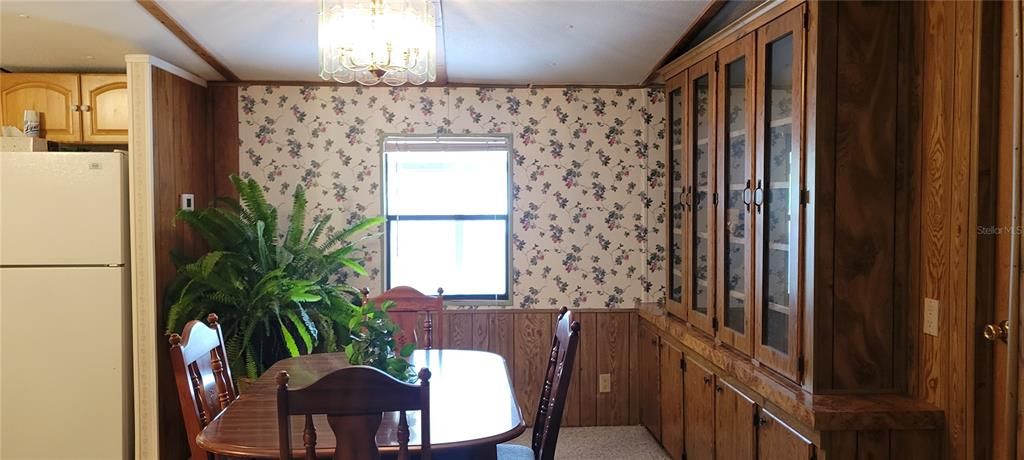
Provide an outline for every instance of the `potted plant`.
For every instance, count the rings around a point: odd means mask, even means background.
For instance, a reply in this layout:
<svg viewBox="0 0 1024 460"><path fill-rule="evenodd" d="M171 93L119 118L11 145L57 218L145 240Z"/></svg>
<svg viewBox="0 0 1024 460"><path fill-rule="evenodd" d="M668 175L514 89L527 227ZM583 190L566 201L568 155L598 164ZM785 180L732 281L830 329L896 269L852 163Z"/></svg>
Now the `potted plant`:
<svg viewBox="0 0 1024 460"><path fill-rule="evenodd" d="M330 214L315 219L309 229L305 229L306 198L302 186L295 187L292 212L284 236L278 237L278 210L268 203L256 180L232 176L231 180L241 200L218 198L213 206L198 210L182 210L176 215L206 241L210 252L189 263L179 263L177 275L166 292L170 306L167 321L168 332L180 331L187 321L204 317L211 312L217 313L223 330L229 361L236 375L242 370L248 379L254 379L279 359L317 352L342 351L356 340L350 359L361 361L360 357L388 340L375 337L362 345L365 337L381 332L394 333L394 327L383 310L372 306L359 306L359 292L343 282L345 271L366 275L366 271L356 257L359 249L356 237L363 239L377 235L364 235L384 223L383 217L367 218L341 231L328 231ZM366 363L381 363L375 357Z"/></svg>

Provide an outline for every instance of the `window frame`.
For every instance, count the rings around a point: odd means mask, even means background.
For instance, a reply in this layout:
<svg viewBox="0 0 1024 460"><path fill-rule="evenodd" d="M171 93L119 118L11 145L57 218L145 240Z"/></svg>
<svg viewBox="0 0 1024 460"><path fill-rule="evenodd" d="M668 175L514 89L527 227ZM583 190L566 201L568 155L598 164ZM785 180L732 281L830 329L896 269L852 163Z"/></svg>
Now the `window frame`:
<svg viewBox="0 0 1024 460"><path fill-rule="evenodd" d="M447 294L443 296L445 305L502 306L512 306L513 270L512 223L514 212L514 182L513 169L514 139L512 133L496 133L492 134L480 133L465 134L453 133L414 134L402 133L381 133L379 139L380 153L381 201L381 215L385 217L383 240L382 276L382 290L392 289L390 266L392 257L391 248L391 224L395 219L387 213L388 191L388 166L386 156L386 143L389 138L421 138L428 139L457 138L504 138L507 146L506 161L507 187L507 213L503 215L499 214L407 215L401 215L399 220L448 221L499 220L503 216L505 223L505 253L506 277L505 281L506 291L505 295Z"/></svg>

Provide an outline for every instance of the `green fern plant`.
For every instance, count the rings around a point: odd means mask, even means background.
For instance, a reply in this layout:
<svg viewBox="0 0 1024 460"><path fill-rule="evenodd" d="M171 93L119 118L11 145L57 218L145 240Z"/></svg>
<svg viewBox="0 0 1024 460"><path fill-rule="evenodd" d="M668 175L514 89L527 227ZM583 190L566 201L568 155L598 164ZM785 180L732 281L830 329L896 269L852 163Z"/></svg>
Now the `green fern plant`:
<svg viewBox="0 0 1024 460"><path fill-rule="evenodd" d="M241 200L218 198L213 206L194 211L182 210L177 213L177 219L184 222L205 240L211 251L194 261L179 264L176 278L166 290L170 306L167 321L168 333L181 330L187 321L204 317L211 312L217 312L223 329L230 366L237 370L244 369L247 378L256 378L279 359L317 352L342 351L352 340L350 325L359 313L359 291L343 282L348 272L365 275L366 271L357 258L359 240L379 235L367 233L385 222L381 217L367 218L342 231L328 231L330 214L315 219L309 229L305 228L307 202L304 189L297 185L293 195L293 209L283 238L277 238L278 211L268 203L259 184L254 180L232 176L231 180Z"/></svg>

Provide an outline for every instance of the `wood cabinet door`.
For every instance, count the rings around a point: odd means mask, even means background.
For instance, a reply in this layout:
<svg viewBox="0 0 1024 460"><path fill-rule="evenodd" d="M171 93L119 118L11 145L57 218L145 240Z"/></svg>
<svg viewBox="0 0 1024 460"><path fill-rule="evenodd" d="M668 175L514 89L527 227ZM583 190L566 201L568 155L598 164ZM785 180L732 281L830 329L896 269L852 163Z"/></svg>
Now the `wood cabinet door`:
<svg viewBox="0 0 1024 460"><path fill-rule="evenodd" d="M16 73L0 74L0 124L24 129L24 110L34 110L40 113L41 137L51 141L68 142L81 142L80 89L78 74Z"/></svg>
<svg viewBox="0 0 1024 460"><path fill-rule="evenodd" d="M666 247L668 248L666 310L673 315L685 320L688 307L687 280L691 269L687 262L687 247L684 231L689 214L687 195L688 185L686 169L685 143L684 138L686 94L688 83L687 72L683 72L666 83L667 104L667 118L670 122L666 166L666 204L668 211L669 231L666 236Z"/></svg>
<svg viewBox="0 0 1024 460"><path fill-rule="evenodd" d="M798 433L765 409L761 409L759 415L759 426L757 432L758 441L757 458L761 460L809 460L814 458L815 447L809 440Z"/></svg>
<svg viewBox="0 0 1024 460"><path fill-rule="evenodd" d="M715 109L717 79L715 70L717 55L712 55L688 69L687 81L685 126L683 132L687 189L686 203L689 213L684 236L687 246L685 267L688 298L683 302L688 308L686 320L708 334L714 334L715 310L714 306L715 248L715 195L716 140Z"/></svg>
<svg viewBox="0 0 1024 460"><path fill-rule="evenodd" d="M756 454L755 431L755 422L757 418L757 406L754 401L729 384L720 379L716 382L715 418L716 455L718 459L741 460L746 459L753 460Z"/></svg>
<svg viewBox="0 0 1024 460"><path fill-rule="evenodd" d="M714 390L715 380L714 374L691 359L687 357L685 366L684 379L684 417L687 422L684 442L686 455L688 460L709 460L714 458L715 428L714 418L715 414L715 394Z"/></svg>
<svg viewBox="0 0 1024 460"><path fill-rule="evenodd" d="M127 143L130 114L126 75L110 74L82 74L81 79L82 102L81 106L83 141L89 143Z"/></svg>
<svg viewBox="0 0 1024 460"><path fill-rule="evenodd" d="M641 324L638 333L639 368L641 372L639 386L640 418L642 423L656 439L661 439L660 376L660 368L659 337L651 327L645 324Z"/></svg>
<svg viewBox="0 0 1024 460"><path fill-rule="evenodd" d="M662 432L661 441L664 448L672 459L681 459L684 451L684 443L685 423L683 415L683 371L684 365L682 352L671 344L665 341L661 341L660 366L660 383L661 417Z"/></svg>
<svg viewBox="0 0 1024 460"><path fill-rule="evenodd" d="M757 33L757 115L754 204L756 249L755 274L756 323L755 358L795 381L799 381L799 349L800 293L798 281L803 213L800 198L804 183L803 124L804 4L793 9L759 29Z"/></svg>
<svg viewBox="0 0 1024 460"><path fill-rule="evenodd" d="M754 242L752 210L754 157L755 121L755 34L751 33L718 52L718 107L722 107L715 121L719 131L717 155L717 193L719 197L716 218L718 224L716 260L716 307L719 324L718 336L727 344L749 356L753 350L753 274Z"/></svg>

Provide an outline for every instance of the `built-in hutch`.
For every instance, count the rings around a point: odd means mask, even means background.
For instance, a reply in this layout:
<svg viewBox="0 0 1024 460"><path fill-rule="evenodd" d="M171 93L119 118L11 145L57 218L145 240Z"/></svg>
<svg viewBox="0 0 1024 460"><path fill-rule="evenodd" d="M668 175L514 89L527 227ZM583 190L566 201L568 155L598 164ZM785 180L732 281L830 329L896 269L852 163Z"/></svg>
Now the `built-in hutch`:
<svg viewBox="0 0 1024 460"><path fill-rule="evenodd" d="M641 306L638 336L641 421L674 458L763 459L858 458L928 458L942 423L942 412L905 395L904 341L897 329L906 310L900 284L907 271L904 258L907 243L897 237L907 218L899 211L906 198L904 152L897 127L902 117L913 116L902 101L920 77L900 61L900 15L911 11L894 2L827 2L767 1L729 23L661 68L667 100L667 280L664 303Z"/></svg>

